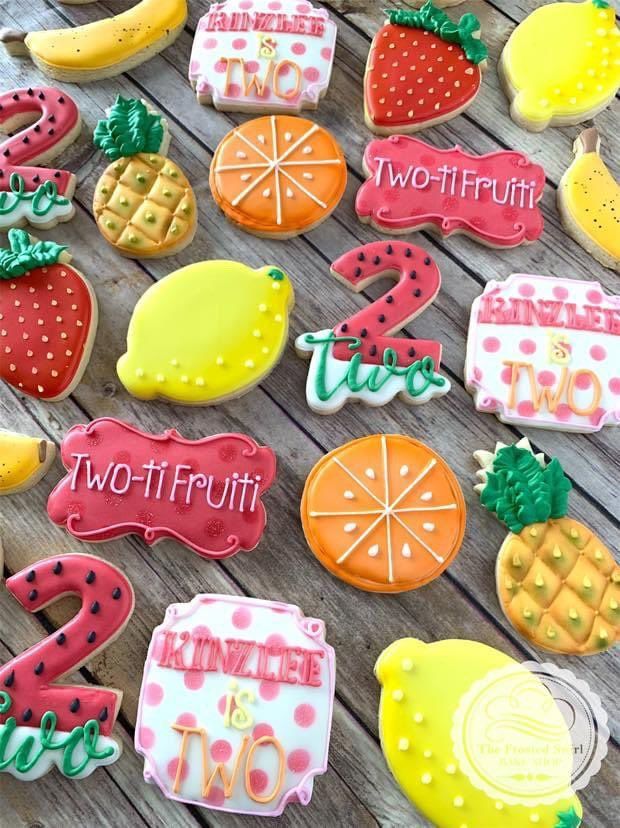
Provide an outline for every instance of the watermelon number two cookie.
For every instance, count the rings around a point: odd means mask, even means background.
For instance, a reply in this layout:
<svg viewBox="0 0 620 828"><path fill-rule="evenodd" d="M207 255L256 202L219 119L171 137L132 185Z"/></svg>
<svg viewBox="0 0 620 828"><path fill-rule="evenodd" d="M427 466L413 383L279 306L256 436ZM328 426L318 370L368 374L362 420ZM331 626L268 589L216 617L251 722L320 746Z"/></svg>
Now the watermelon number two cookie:
<svg viewBox="0 0 620 828"><path fill-rule="evenodd" d="M192 188L180 167L166 156L170 139L167 122L140 100L128 99L118 96L106 119L98 122L93 138L95 144L111 162L95 186L93 209L98 227L104 238L125 256L136 258L151 258L171 255L178 252L190 244L196 231L197 219L196 201Z"/></svg>
<svg viewBox="0 0 620 828"><path fill-rule="evenodd" d="M195 596L190 603L170 605L162 624L154 630L145 665L135 735L136 750L144 756L144 779L158 786L166 798L219 811L259 816L279 816L290 803L309 804L315 777L327 770L335 681L335 654L325 640L325 625L320 619L305 617L298 607L283 603L233 596L204 594Z"/></svg>
<svg viewBox="0 0 620 828"><path fill-rule="evenodd" d="M344 194L347 178L346 162L342 150L331 134L317 124L302 118L283 115L272 115L248 121L231 131L218 145L211 164L209 181L213 197L228 219L243 229L256 235L284 239L290 238L315 228L333 212Z"/></svg>
<svg viewBox="0 0 620 828"><path fill-rule="evenodd" d="M302 525L308 544L321 563L333 574L354 586L372 592L396 593L417 588L436 578L449 566L459 551L465 530L465 505L461 489L453 472L441 457L422 443L404 435L372 435L352 441L324 456L309 474L304 489L301 506Z"/></svg>
<svg viewBox="0 0 620 828"><path fill-rule="evenodd" d="M500 77L511 103L511 115L514 121L528 130L538 132L549 126L563 126L580 123L593 117L612 102L620 86L620 31L615 21L615 8L605 0L582 0L582 2L559 2L543 5L536 9L515 29L503 50L499 65Z"/></svg>
<svg viewBox="0 0 620 828"><path fill-rule="evenodd" d="M364 81L364 104L366 125L374 132L381 135L414 132L453 118L465 110L473 101L479 91L488 53L486 46L480 40L480 23L472 13L466 13L457 24L428 0L420 10L393 10L387 12L388 20L374 37L368 59Z"/></svg>
<svg viewBox="0 0 620 828"><path fill-rule="evenodd" d="M71 779L82 779L90 775L97 767L114 763L120 755L123 746L111 737L123 695L120 690L89 685L77 685L58 682L93 659L120 635L133 613L134 593L131 584L119 569L94 556L74 553L43 559L8 578L6 588L27 612L36 613L68 594L81 598L81 606L77 613L59 629L0 667L0 772L9 773L20 781L35 781L56 766L63 775Z"/></svg>
<svg viewBox="0 0 620 828"><path fill-rule="evenodd" d="M599 133L594 127L583 131L574 142L574 160L562 177L557 193L559 211L566 231L597 260L607 267L620 271L620 186L615 180L601 157Z"/></svg>
<svg viewBox="0 0 620 828"><path fill-rule="evenodd" d="M496 514L510 531L498 554L496 573L498 596L506 617L520 633L541 648L562 654L585 655L599 653L611 647L620 635L620 568L601 540L586 526L568 516L568 493L572 487L556 457L547 462L542 454L534 454L527 439L509 447L498 442L494 452L478 451L473 455L481 467L478 476L482 482L475 486L485 507Z"/></svg>
<svg viewBox="0 0 620 828"><path fill-rule="evenodd" d="M69 395L78 384L87 366L95 336L98 318L96 297L89 283L81 273L69 265L70 257L65 246L49 241L36 241L23 230L13 229L8 233L10 248L0 248L0 377L21 392L46 401L58 401Z"/></svg>

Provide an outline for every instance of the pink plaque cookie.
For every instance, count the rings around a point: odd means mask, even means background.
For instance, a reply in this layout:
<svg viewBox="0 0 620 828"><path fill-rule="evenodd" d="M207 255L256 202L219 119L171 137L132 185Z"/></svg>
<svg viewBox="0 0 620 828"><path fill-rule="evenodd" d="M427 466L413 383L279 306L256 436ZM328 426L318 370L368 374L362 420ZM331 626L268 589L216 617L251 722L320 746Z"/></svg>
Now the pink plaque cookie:
<svg viewBox="0 0 620 828"><path fill-rule="evenodd" d="M620 296L605 295L599 283L525 274L513 274L504 282L491 281L472 305L465 370L465 381L478 410L494 413L504 422L579 432L594 432L606 425L617 425L620 421Z"/></svg>
<svg viewBox="0 0 620 828"><path fill-rule="evenodd" d="M129 534L139 534L150 546L164 538L173 538L206 558L224 558L241 550L252 550L258 543L266 525L266 516L261 497L274 481L276 461L272 449L258 446L250 437L239 434L221 434L193 441L185 439L173 430L157 435L146 433L113 418L100 418L87 425L78 425L69 430L61 445L61 456L68 473L53 490L48 501L48 514L55 523L62 525L75 537L92 542L103 541Z"/></svg>
<svg viewBox="0 0 620 828"><path fill-rule="evenodd" d="M227 0L227 2L213 3L198 24L191 55L189 77L201 104L212 104L218 110L279 113L292 113L315 108L326 92L330 81L337 30L327 11L300 0Z"/></svg>
<svg viewBox="0 0 620 828"><path fill-rule="evenodd" d="M464 233L489 247L512 247L537 240L543 231L543 216L538 206L545 184L544 168L532 163L524 154L512 151L501 151L480 156L470 155L457 146L449 150L438 149L418 139L402 135L395 135L386 139L374 140L367 146L364 157L364 168L368 178L357 193L356 210L361 222L369 222L385 233L397 234L427 228L439 231L444 238L454 233Z"/></svg>
<svg viewBox="0 0 620 828"><path fill-rule="evenodd" d="M326 771L334 694L335 658L333 649L324 641L324 622L303 616L297 606L236 596L198 595L189 603L169 606L163 624L154 630L144 670L135 739L136 750L145 757L144 778L158 786L167 798L218 810L264 816L278 816L289 802L309 803L315 776Z"/></svg>

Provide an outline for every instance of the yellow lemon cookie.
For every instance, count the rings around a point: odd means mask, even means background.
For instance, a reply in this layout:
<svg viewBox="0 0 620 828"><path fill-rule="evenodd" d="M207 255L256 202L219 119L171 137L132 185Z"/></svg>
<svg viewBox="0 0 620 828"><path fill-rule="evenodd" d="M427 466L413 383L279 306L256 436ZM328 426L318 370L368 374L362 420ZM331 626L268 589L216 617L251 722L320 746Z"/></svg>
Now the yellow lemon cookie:
<svg viewBox="0 0 620 828"><path fill-rule="evenodd" d="M565 229L584 249L605 266L620 271L620 187L600 156L600 140L598 132L594 127L580 133L574 144L575 159L563 176L558 189L558 206Z"/></svg>
<svg viewBox="0 0 620 828"><path fill-rule="evenodd" d="M121 14L73 28L30 32L1 29L0 40L10 55L29 55L35 64L47 75L60 80L80 83L111 77L131 69L152 57L174 42L182 30L187 18L187 0L142 0Z"/></svg>
<svg viewBox="0 0 620 828"><path fill-rule="evenodd" d="M278 362L286 344L288 332L288 315L294 303L293 287L288 277L278 268L269 265L256 270L235 261L209 261L192 264L172 273L151 287L137 303L128 331L127 352L119 360L117 367L120 380L130 393L141 399L162 398L181 403L209 405L242 395L268 375Z"/></svg>
<svg viewBox="0 0 620 828"><path fill-rule="evenodd" d="M17 433L0 430L0 495L8 495L24 491L32 487L44 477L53 462L56 452L55 444L44 439L36 438Z"/></svg>
<svg viewBox="0 0 620 828"><path fill-rule="evenodd" d="M566 2L543 5L528 16L513 32L502 53L499 67L502 80L511 102L511 117L521 126L532 131L543 131L548 125L556 126L576 124L593 117L612 101L620 85L620 31L616 25L614 8L605 0L584 0L577 3Z"/></svg>
<svg viewBox="0 0 620 828"><path fill-rule="evenodd" d="M375 667L376 676L382 687L379 715L381 745L390 770L409 799L438 828L577 828L581 822L582 809L578 797L568 794L550 804L511 804L508 792L521 781L509 775L509 771L496 760L474 762L479 756L471 746L486 737L493 743L492 726L473 729L474 715L484 725L486 712L490 719L504 699L494 690L501 685L497 679L485 694L487 677L499 679L522 690L527 681L538 700L531 708L517 692L516 702L496 728L504 727L504 736L510 725L529 727L539 722L527 714L535 710L543 719L540 738L567 749L567 763L560 766L555 782L562 782L558 790L568 790L571 764L570 738L561 713L539 678L505 654L482 643L464 640L445 640L430 644L410 638L396 641L381 653ZM482 779L475 774L488 770L486 778Z"/></svg>

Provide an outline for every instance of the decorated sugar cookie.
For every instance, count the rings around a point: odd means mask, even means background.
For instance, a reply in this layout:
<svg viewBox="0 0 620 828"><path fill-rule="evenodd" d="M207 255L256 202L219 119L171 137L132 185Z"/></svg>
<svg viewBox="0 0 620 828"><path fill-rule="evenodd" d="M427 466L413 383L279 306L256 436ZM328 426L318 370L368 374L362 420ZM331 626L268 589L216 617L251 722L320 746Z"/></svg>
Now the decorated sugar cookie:
<svg viewBox="0 0 620 828"><path fill-rule="evenodd" d="M73 174L65 170L50 169L45 167L79 137L81 129L81 119L79 109L71 97L56 87L43 87L11 90L0 94L0 133L11 135L0 142L0 230L27 225L47 229L72 218L75 211L72 200L76 182Z"/></svg>
<svg viewBox="0 0 620 828"><path fill-rule="evenodd" d="M189 265L168 275L149 288L136 305L128 330L127 351L118 361L117 369L120 380L129 392L140 399L162 398L181 403L206 405L241 396L265 378L277 364L286 345L288 334L288 317L294 302L293 286L287 276L278 267L268 266L254 270L241 263L229 261L208 261Z"/></svg>
<svg viewBox="0 0 620 828"><path fill-rule="evenodd" d="M136 750L145 757L144 780L156 784L167 798L216 810L260 816L278 816L289 803L309 804L315 776L326 772L335 684L335 658L333 649L325 642L325 625L318 619L304 617L297 606L236 596L198 595L189 603L169 606L163 624L154 630L144 670L135 739Z"/></svg>
<svg viewBox="0 0 620 828"><path fill-rule="evenodd" d="M511 117L521 126L532 131L543 131L546 127L577 124L593 117L612 102L620 86L620 31L615 21L615 8L605 0L581 0L581 2L555 2L538 7L515 29L503 50L499 65L500 75L511 103Z"/></svg>
<svg viewBox="0 0 620 828"><path fill-rule="evenodd" d="M32 487L44 477L54 461L56 450L55 444L45 439L35 438L22 434L5 431L0 428L0 496L19 493Z"/></svg>
<svg viewBox="0 0 620 828"><path fill-rule="evenodd" d="M600 136L594 127L580 133L574 144L575 158L561 179L557 194L562 223L569 234L596 259L607 267L620 271L620 187L605 164L600 154Z"/></svg>
<svg viewBox="0 0 620 828"><path fill-rule="evenodd" d="M473 455L482 468L477 475L482 482L475 486L484 506L497 515L510 531L499 552L496 571L498 596L504 613L517 630L539 647L559 653L585 655L602 652L612 646L620 635L620 567L602 541L587 527L568 516L568 494L572 486L556 457L547 462L542 454L534 454L527 438L513 445L496 444L495 452L478 451Z"/></svg>
<svg viewBox="0 0 620 828"><path fill-rule="evenodd" d="M437 828L456 828L467 825L482 828L577 828L581 824L582 808L578 798L570 790L570 760L572 748L569 732L559 707L539 677L502 652L482 643L464 640L444 640L428 644L411 637L393 642L378 658L374 671L381 686L379 726L382 749L390 770L403 791L421 813ZM555 748L568 762L556 761L546 779L557 786L549 803L536 802L531 787L524 786L525 795L515 801L510 792L520 784L515 777L522 772L515 759L502 765L493 755L493 747L502 757L502 747L518 745L517 728L525 735L524 744L542 752ZM485 763L473 769L463 763L473 754L463 749L477 737L483 748L489 746L488 773L484 775ZM474 721L457 719L458 711L479 717ZM515 769L514 777L505 771ZM529 771L535 763L530 758ZM467 742L467 727L471 733Z"/></svg>
<svg viewBox="0 0 620 828"><path fill-rule="evenodd" d="M577 432L596 432L604 426L620 424L620 296L607 296L598 283L527 274L513 274L504 282L488 281L482 295L474 300L471 312L465 369L465 382L478 410L494 413L504 422Z"/></svg>
<svg viewBox="0 0 620 828"><path fill-rule="evenodd" d="M0 346L2 353L0 364L0 378L23 393L47 401L58 401L68 396L79 383L88 363L97 328L98 316L97 301L91 285L79 271L69 265L71 258L66 247L51 241L38 241L20 229L11 229L8 234L10 248L0 248Z"/></svg>
<svg viewBox="0 0 620 828"><path fill-rule="evenodd" d="M273 115L248 121L231 131L218 145L212 161L209 180L213 197L228 219L245 230L256 235L285 239L313 229L333 212L345 191L347 176L345 158L339 145L329 132L311 121L286 115Z"/></svg>
<svg viewBox="0 0 620 828"><path fill-rule="evenodd" d="M59 629L0 667L0 772L8 773L23 782L39 779L55 766L65 777L79 780L90 775L97 767L113 763L120 755L123 744L112 739L112 731L121 705L122 691L90 685L59 683L63 678L74 673L114 641L124 629L133 612L134 596L131 584L120 570L105 561L90 555L73 553L43 559L7 579L6 588L27 612L37 612L67 595L75 595L81 599L81 606L77 613Z"/></svg>
<svg viewBox="0 0 620 828"><path fill-rule="evenodd" d="M417 588L434 579L448 567L459 551L465 528L465 505L461 489L453 472L441 457L422 443L404 435L373 435L354 440L324 456L311 471L306 481L301 504L301 519L307 542L319 561L333 574L356 587L373 592L400 592Z"/></svg>
<svg viewBox="0 0 620 828"><path fill-rule="evenodd" d="M480 38L480 23L472 13L466 13L457 24L444 12L428 0L419 11L404 9L386 11L388 20L374 37L369 54L364 81L364 100L365 118L368 128L380 135L414 132L456 117L472 103L479 91L488 53Z"/></svg>
<svg viewBox="0 0 620 828"><path fill-rule="evenodd" d="M52 78L75 83L82 83L115 76L133 68L154 56L176 40L183 29L187 18L187 0L140 0L125 12L81 26L65 29L37 31L28 33L5 28L0 30L0 40L8 53L15 56L28 55L40 70ZM91 0L78 0L85 3Z"/></svg>
<svg viewBox="0 0 620 828"><path fill-rule="evenodd" d="M433 340L411 339L393 336L427 307L438 293L441 279L438 267L425 250L400 241L371 243L349 251L332 264L331 274L357 292L383 277L394 277L398 283L381 297L333 328L299 335L294 345L300 357L310 360L305 397L312 411L323 414L336 413L348 400L360 401L372 406L382 406L398 396L409 404L421 404L450 390L450 381L438 373L441 357L441 344Z"/></svg>
<svg viewBox="0 0 620 828"><path fill-rule="evenodd" d="M282 0L275 5L267 0L228 0L212 4L200 21L195 34L190 63L189 77L201 104L211 104L219 110L257 112L298 112L304 109L315 109L328 88L332 68L337 29L326 10L298 0Z"/></svg>
<svg viewBox="0 0 620 828"><path fill-rule="evenodd" d="M393 135L386 139L373 140L366 148L363 164L368 180L361 186L356 199L356 211L360 220L385 233L403 234L413 230L434 229L444 237L457 233L463 233L486 245L494 247L510 247L535 241L542 234L543 218L539 206L545 183L545 171L520 152L500 151L480 156L471 155L458 147L448 150L438 149L418 139L402 135Z"/></svg>
<svg viewBox="0 0 620 828"><path fill-rule="evenodd" d="M106 120L99 121L94 132L94 143L111 162L96 185L93 204L93 211L100 231L106 240L125 256L140 258L162 257L178 252L192 242L197 224L196 200L192 188L180 167L166 156L170 138L166 121L141 101L118 96Z"/></svg>
<svg viewBox="0 0 620 828"><path fill-rule="evenodd" d="M173 429L154 436L113 418L100 418L87 425L73 426L62 441L61 454L67 473L51 493L47 507L50 518L77 538L90 542L103 541L129 534L139 534L150 546L165 538L173 538L206 558L221 558L256 547L265 528L266 514L261 498L274 481L276 460L271 449L259 446L243 434L221 434L193 441L185 439Z"/></svg>

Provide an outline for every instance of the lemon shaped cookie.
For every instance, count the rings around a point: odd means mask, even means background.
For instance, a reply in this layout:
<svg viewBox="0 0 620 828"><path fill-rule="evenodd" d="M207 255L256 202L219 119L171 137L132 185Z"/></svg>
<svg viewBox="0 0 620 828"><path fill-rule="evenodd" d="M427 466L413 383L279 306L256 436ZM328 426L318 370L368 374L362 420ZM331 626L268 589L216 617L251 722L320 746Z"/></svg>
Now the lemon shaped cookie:
<svg viewBox="0 0 620 828"><path fill-rule="evenodd" d="M289 313L294 303L293 287L285 273L276 267L266 266L255 270L235 261L209 261L192 264L172 273L152 286L137 303L128 330L127 351L119 360L117 369L120 380L131 395L144 400L159 398L186 404L209 405L242 395L268 375L278 362L287 341Z"/></svg>
<svg viewBox="0 0 620 828"><path fill-rule="evenodd" d="M511 116L518 124L531 131L543 131L546 127L576 124L593 117L612 101L620 85L620 31L616 25L614 8L605 0L586 0L578 3L565 2L543 5L530 14L513 32L502 53L499 67L502 80L511 102Z"/></svg>
<svg viewBox="0 0 620 828"><path fill-rule="evenodd" d="M379 711L380 743L389 768L407 797L438 828L577 828L581 822L582 809L578 798L570 793L570 737L561 712L539 677L502 652L484 644L466 640L444 640L429 644L413 638L397 640L381 653L374 670L382 689ZM517 775L515 758L497 757L498 751L522 744L515 735L519 727L532 738L523 740L527 746L544 750L547 742L568 752L567 763L556 762L549 778L554 784L551 803L529 804L527 795L528 774ZM502 736L492 737L503 725Z"/></svg>
<svg viewBox="0 0 620 828"><path fill-rule="evenodd" d="M17 433L0 430L0 495L14 494L29 489L45 476L53 462L56 452L55 445L49 441Z"/></svg>

